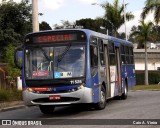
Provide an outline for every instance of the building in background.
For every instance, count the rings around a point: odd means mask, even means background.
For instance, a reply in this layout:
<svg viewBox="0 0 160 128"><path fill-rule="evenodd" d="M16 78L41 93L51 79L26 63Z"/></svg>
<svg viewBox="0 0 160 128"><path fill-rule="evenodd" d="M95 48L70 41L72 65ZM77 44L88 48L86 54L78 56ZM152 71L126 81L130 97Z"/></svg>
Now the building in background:
<svg viewBox="0 0 160 128"><path fill-rule="evenodd" d="M156 42L158 43L147 42L147 48L150 49L160 49L160 43ZM136 50L138 47L138 43L134 43L133 46Z"/></svg>
<svg viewBox="0 0 160 128"><path fill-rule="evenodd" d="M149 49L147 50L148 56L148 70L160 70L160 48L159 50L156 46L156 48ZM145 49L134 49L134 54L135 66L135 70L145 70Z"/></svg>

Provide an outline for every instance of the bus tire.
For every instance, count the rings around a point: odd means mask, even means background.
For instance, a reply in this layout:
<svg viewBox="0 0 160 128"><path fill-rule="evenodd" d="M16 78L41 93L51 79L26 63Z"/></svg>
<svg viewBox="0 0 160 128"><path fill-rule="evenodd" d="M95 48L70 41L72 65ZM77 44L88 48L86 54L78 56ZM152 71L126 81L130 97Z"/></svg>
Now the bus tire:
<svg viewBox="0 0 160 128"><path fill-rule="evenodd" d="M106 91L104 87L105 86L101 86L101 100L100 98L101 101L95 104L95 109L100 110L104 109L106 106Z"/></svg>
<svg viewBox="0 0 160 128"><path fill-rule="evenodd" d="M127 99L128 93L128 91L127 86L126 81L124 86L125 88L124 89L124 93L122 93L121 99L123 100Z"/></svg>
<svg viewBox="0 0 160 128"><path fill-rule="evenodd" d="M51 105L39 105L40 111L44 114L52 114L54 112L55 106Z"/></svg>

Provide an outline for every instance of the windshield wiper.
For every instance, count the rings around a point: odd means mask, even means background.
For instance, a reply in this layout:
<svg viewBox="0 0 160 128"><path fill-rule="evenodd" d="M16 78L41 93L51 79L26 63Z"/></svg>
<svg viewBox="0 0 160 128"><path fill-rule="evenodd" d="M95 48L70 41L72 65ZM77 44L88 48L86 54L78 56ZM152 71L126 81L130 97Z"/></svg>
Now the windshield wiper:
<svg viewBox="0 0 160 128"><path fill-rule="evenodd" d="M38 46L30 48L31 50L40 49L42 52L44 56L47 60L47 61L51 61L50 57L46 54L45 50L40 46Z"/></svg>
<svg viewBox="0 0 160 128"><path fill-rule="evenodd" d="M71 43L69 43L69 44L62 53L63 54L59 55L57 61L58 63L62 61L62 60L69 50L71 46Z"/></svg>
<svg viewBox="0 0 160 128"><path fill-rule="evenodd" d="M47 55L45 51L42 47L39 46L40 49L47 60L47 61L51 61L50 57L48 56Z"/></svg>

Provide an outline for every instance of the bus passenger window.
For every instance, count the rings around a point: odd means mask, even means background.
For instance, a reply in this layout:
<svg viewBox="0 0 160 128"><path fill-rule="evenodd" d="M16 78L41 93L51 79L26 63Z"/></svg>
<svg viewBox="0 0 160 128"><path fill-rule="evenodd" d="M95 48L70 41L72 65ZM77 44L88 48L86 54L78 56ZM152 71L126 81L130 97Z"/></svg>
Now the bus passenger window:
<svg viewBox="0 0 160 128"><path fill-rule="evenodd" d="M100 40L99 45L99 51L101 52L105 51L103 49L103 42L104 41Z"/></svg>
<svg viewBox="0 0 160 128"><path fill-rule="evenodd" d="M100 53L100 61L101 65L105 65L104 57L104 53Z"/></svg>
<svg viewBox="0 0 160 128"><path fill-rule="evenodd" d="M126 57L126 64L130 64L130 62L129 51L130 47L126 46L125 45Z"/></svg>
<svg viewBox="0 0 160 128"><path fill-rule="evenodd" d="M101 65L105 65L104 56L104 51L103 40L101 39L97 40L99 41L99 49L100 61Z"/></svg>
<svg viewBox="0 0 160 128"><path fill-rule="evenodd" d="M115 54L110 54L110 65L116 65Z"/></svg>
<svg viewBox="0 0 160 128"><path fill-rule="evenodd" d="M98 54L97 47L92 45L90 47L90 55L91 69L91 74L93 77L96 73L98 64Z"/></svg>
<svg viewBox="0 0 160 128"><path fill-rule="evenodd" d="M133 56L130 56L130 64L134 64L134 60Z"/></svg>
<svg viewBox="0 0 160 128"><path fill-rule="evenodd" d="M97 47L96 47L92 45L90 47L90 57L91 63L91 67L96 67L98 64L98 60Z"/></svg>
<svg viewBox="0 0 160 128"><path fill-rule="evenodd" d="M125 49L124 45L121 45L121 54L125 54Z"/></svg>
<svg viewBox="0 0 160 128"><path fill-rule="evenodd" d="M109 44L109 52L111 53L115 53L114 45L115 44L110 41Z"/></svg>
<svg viewBox="0 0 160 128"><path fill-rule="evenodd" d="M126 64L126 56L125 55L121 55L121 58L122 64Z"/></svg>
<svg viewBox="0 0 160 128"><path fill-rule="evenodd" d="M134 60L133 51L133 47L130 47L129 51L130 57L130 64L134 64Z"/></svg>

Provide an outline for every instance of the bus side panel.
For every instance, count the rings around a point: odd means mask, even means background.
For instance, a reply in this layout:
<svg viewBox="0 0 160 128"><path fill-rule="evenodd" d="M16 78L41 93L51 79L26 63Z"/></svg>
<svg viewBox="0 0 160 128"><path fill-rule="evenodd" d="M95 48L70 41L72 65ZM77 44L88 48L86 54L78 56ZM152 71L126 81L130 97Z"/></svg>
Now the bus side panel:
<svg viewBox="0 0 160 128"><path fill-rule="evenodd" d="M94 77L92 77L93 85L93 89L92 87L93 91L93 102L96 103L100 101L100 88L98 76L98 71Z"/></svg>
<svg viewBox="0 0 160 128"><path fill-rule="evenodd" d="M135 72L134 65L127 65L126 67L127 71L128 85L128 90L132 89L132 88L135 84L136 83L135 80Z"/></svg>
<svg viewBox="0 0 160 128"><path fill-rule="evenodd" d="M22 88L25 89L26 88L25 79L25 70L24 72L25 66L24 68L25 65L24 60L25 62L25 57L24 53L25 53L23 49L22 62Z"/></svg>
<svg viewBox="0 0 160 128"><path fill-rule="evenodd" d="M122 64L121 68L122 70L121 71L121 75L122 79L121 77L122 81L122 94L124 92L124 88L125 78L125 72L126 66Z"/></svg>
<svg viewBox="0 0 160 128"><path fill-rule="evenodd" d="M92 77L91 74L91 70L90 66L91 68L90 64L91 66L90 61L90 50L86 50L86 80L85 87L89 88L90 89L92 93L90 94L84 94L84 96L90 98L88 99L92 99L91 103L92 102L93 103L97 103L99 98L98 99L99 95L99 90L98 86L94 86L94 83L98 83L98 73L96 73L96 75ZM87 48L85 49L90 49L90 43L87 43ZM91 36L88 36L88 42L90 42L90 38L89 37Z"/></svg>
<svg viewBox="0 0 160 128"><path fill-rule="evenodd" d="M129 69L130 77L130 86L131 84L130 89L132 89L132 87L136 84L135 73L135 66L133 65L131 65L129 66L130 70Z"/></svg>

